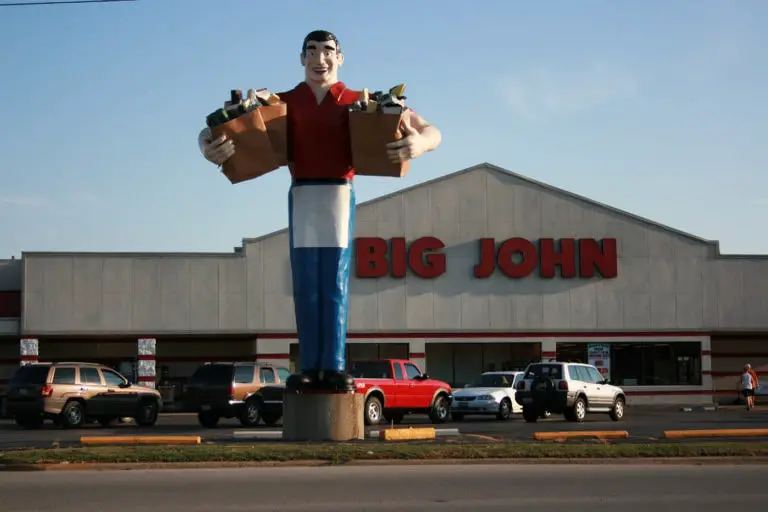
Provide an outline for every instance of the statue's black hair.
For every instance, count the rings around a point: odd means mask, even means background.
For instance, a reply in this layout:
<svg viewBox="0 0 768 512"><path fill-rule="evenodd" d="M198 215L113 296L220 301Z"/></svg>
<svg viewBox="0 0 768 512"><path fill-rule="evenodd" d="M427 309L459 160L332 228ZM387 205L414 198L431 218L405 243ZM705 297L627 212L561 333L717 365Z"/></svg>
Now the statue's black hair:
<svg viewBox="0 0 768 512"><path fill-rule="evenodd" d="M340 48L340 44L336 36L331 32L324 30L314 30L305 36L302 46L302 55L306 55L306 51L308 42L312 41L323 42L330 41L334 42L336 47L337 51L341 51Z"/></svg>

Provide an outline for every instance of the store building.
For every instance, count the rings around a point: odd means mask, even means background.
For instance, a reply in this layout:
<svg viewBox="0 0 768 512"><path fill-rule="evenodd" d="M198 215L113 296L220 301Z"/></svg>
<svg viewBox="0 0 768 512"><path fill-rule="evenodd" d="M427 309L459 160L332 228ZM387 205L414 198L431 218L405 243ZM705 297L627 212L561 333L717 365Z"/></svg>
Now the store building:
<svg viewBox="0 0 768 512"><path fill-rule="evenodd" d="M718 398L733 400L741 367L748 361L759 371L768 369L768 259L761 256L723 256L717 243L686 234L484 163L358 206L349 321L349 358L411 357L436 377L460 387L482 371L523 367L530 361L552 358L591 361L627 390L632 403L709 403ZM211 360L256 359L289 366L297 359L286 229L260 238L243 240L242 246L227 254L24 253L21 259L0 263L0 379L8 379L21 360L91 360L111 364L127 372L137 365L139 380L182 383L200 363Z"/></svg>

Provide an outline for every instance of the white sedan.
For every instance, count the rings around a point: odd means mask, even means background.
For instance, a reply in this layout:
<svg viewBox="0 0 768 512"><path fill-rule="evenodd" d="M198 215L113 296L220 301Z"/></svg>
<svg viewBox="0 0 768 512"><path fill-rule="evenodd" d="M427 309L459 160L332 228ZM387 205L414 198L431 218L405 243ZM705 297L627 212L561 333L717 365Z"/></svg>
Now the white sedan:
<svg viewBox="0 0 768 512"><path fill-rule="evenodd" d="M494 415L500 420L504 421L509 419L513 413L522 413L522 408L515 400L515 386L524 373L520 371L500 371L498 372L487 372L482 374L472 383L453 391L453 398L451 408L451 415L453 420L460 421L467 415Z"/></svg>

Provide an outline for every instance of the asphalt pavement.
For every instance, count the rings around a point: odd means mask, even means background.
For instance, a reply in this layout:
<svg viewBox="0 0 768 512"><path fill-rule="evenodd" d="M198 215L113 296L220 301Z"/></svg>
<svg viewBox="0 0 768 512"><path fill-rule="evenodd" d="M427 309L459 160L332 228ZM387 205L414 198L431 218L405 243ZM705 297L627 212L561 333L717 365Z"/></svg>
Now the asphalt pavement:
<svg viewBox="0 0 768 512"><path fill-rule="evenodd" d="M768 465L731 465L700 466L692 465L498 465L304 467L107 471L52 471L37 473L31 479L29 473L0 473L0 494L3 498L2 509L8 512L105 510L140 511L229 512L267 510L280 512L369 511L547 511L592 512L601 509L628 512L704 512L730 509L760 510L768 501L768 490L764 484L768 475Z"/></svg>
<svg viewBox="0 0 768 512"><path fill-rule="evenodd" d="M627 409L627 414L623 420L618 422L611 421L607 414L592 414L581 424L566 421L559 415L530 424L523 421L519 414L507 421L499 421L494 418L468 417L463 421L435 425L440 429L456 429L467 439L508 441L531 440L533 432L541 431L596 430L627 430L630 434L630 441L653 441L661 438L664 430L711 429L768 428L768 408L761 407L747 413L743 408L721 408L716 411L703 411L683 412L676 408L635 407ZM200 427L194 414L162 414L154 427L141 428L131 424L117 424L104 428L96 424L79 429L64 430L47 421L40 430L22 430L11 420L0 420L0 450L14 448L64 446L77 444L81 436L90 435L199 435L207 442L231 442L261 440L279 440L281 424L274 427L243 427L235 420L223 420L217 428L207 429ZM432 426L426 416L414 415L407 418L400 426ZM386 423L375 427L368 427L368 432L387 427Z"/></svg>

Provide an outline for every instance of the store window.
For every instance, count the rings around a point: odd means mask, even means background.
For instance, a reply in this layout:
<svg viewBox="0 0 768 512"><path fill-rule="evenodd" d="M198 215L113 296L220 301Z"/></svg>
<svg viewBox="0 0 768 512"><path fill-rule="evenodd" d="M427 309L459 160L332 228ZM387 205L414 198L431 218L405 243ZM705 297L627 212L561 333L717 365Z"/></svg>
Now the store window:
<svg viewBox="0 0 768 512"><path fill-rule="evenodd" d="M606 343L599 339L594 342L568 343L557 343L557 361L587 363L596 366L603 376L619 386L676 386L701 385L701 347L699 342L645 343Z"/></svg>
<svg viewBox="0 0 768 512"><path fill-rule="evenodd" d="M557 343L556 352L556 357L557 361L566 362L587 363L588 355L588 343Z"/></svg>
<svg viewBox="0 0 768 512"><path fill-rule="evenodd" d="M676 343L617 343L611 344L611 380L619 386L664 386L687 385L701 385L702 381L701 372L701 348L699 342L680 342Z"/></svg>
<svg viewBox="0 0 768 512"><path fill-rule="evenodd" d="M541 344L537 342L524 343L499 341L494 343L426 343L426 373L435 378L449 383L456 388L462 387L466 384L474 382L481 373L495 371L523 371L529 363L539 361L541 357Z"/></svg>

